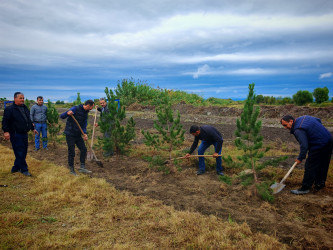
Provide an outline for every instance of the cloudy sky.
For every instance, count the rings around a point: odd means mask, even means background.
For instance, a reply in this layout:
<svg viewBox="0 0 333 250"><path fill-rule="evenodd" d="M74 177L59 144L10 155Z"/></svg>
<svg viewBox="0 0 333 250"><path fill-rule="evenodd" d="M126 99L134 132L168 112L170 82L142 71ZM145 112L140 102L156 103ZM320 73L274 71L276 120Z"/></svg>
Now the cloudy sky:
<svg viewBox="0 0 333 250"><path fill-rule="evenodd" d="M308 90L312 92L314 88L327 86L333 97L333 0L245 0L93 0L56 0L1 0L0 5L0 97L11 99L15 91L24 91L26 98L35 99L37 95L43 95L45 99L58 100L66 100L78 92L83 96L98 98L104 94L105 87L114 88L119 80L126 78L145 81L153 87L158 87L185 91L198 94L204 97L233 98L245 98L248 92L248 83L256 82L255 90L257 94L273 96L291 96L299 90Z"/></svg>

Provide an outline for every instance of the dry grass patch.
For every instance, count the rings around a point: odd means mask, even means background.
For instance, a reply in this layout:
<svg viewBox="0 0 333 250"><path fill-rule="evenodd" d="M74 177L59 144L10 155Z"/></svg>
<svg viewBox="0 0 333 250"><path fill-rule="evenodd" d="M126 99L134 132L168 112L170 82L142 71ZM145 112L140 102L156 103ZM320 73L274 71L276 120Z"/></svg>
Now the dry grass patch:
<svg viewBox="0 0 333 250"><path fill-rule="evenodd" d="M66 168L43 161L39 161L28 156L27 161L33 177L29 178L19 173L11 174L10 171L14 157L11 150L0 145L0 184L9 186L0 188L1 196L0 209L1 213L0 244L0 249L35 248L98 248L102 249L117 248L131 249L136 248L154 249L159 248L192 248L257 249L278 249L286 248L273 237L259 233L253 233L247 224L240 225L223 221L214 216L204 216L198 213L188 212L179 212L157 201L140 196L134 196L127 192L120 192L102 179L98 179L83 175L76 177L69 175Z"/></svg>

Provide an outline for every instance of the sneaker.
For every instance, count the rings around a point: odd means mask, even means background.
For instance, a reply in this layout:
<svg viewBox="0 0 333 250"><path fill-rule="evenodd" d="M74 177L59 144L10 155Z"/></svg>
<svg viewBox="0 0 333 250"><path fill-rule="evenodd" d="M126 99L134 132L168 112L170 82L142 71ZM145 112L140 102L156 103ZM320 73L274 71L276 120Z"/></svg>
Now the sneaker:
<svg viewBox="0 0 333 250"><path fill-rule="evenodd" d="M308 189L304 189L300 188L302 189L292 190L291 191L292 194L300 195L309 193L310 190Z"/></svg>
<svg viewBox="0 0 333 250"><path fill-rule="evenodd" d="M32 175L27 171L22 172L23 175L30 177L32 177Z"/></svg>
<svg viewBox="0 0 333 250"><path fill-rule="evenodd" d="M75 167L69 167L70 173L71 175L78 176L75 171L74 168Z"/></svg>
<svg viewBox="0 0 333 250"><path fill-rule="evenodd" d="M79 170L77 170L81 173L84 173L89 174L93 172L89 170L88 170L85 168L79 168Z"/></svg>
<svg viewBox="0 0 333 250"><path fill-rule="evenodd" d="M224 176L224 174L221 170L220 172L217 172L217 175Z"/></svg>
<svg viewBox="0 0 333 250"><path fill-rule="evenodd" d="M48 150L48 147L45 147L44 150Z"/></svg>
<svg viewBox="0 0 333 250"><path fill-rule="evenodd" d="M205 173L205 171L199 170L198 170L196 174L199 175L201 175Z"/></svg>

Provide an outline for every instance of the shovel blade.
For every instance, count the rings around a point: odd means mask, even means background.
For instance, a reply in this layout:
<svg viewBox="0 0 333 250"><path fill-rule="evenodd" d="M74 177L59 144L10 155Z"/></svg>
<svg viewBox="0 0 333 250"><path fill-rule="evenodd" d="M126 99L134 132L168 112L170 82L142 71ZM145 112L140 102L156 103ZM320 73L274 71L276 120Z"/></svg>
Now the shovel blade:
<svg viewBox="0 0 333 250"><path fill-rule="evenodd" d="M283 190L286 185L282 183L275 183L273 184L269 187L273 190L273 194L276 194Z"/></svg>
<svg viewBox="0 0 333 250"><path fill-rule="evenodd" d="M91 151L88 151L87 154L87 160L91 160L90 161L93 159L93 155Z"/></svg>

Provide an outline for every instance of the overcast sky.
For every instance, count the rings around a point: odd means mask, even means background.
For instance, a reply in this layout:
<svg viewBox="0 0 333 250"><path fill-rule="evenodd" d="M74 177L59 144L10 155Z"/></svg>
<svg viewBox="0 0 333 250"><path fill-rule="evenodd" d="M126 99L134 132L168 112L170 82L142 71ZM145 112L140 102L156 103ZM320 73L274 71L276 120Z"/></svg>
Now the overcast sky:
<svg viewBox="0 0 333 250"><path fill-rule="evenodd" d="M11 99L15 91L24 91L26 98L35 99L37 95L43 95L45 99L58 100L65 100L79 92L84 96L97 98L103 96L105 87L114 88L119 80L126 78L145 81L152 86L196 93L206 98L210 97L229 98L245 98L248 92L248 84L256 82L255 90L257 94L273 96L291 96L299 90L308 90L312 92L314 88L327 86L333 97L333 0L259 0L255 1L225 0L118 0L56 0L1 0L0 5L0 97Z"/></svg>

